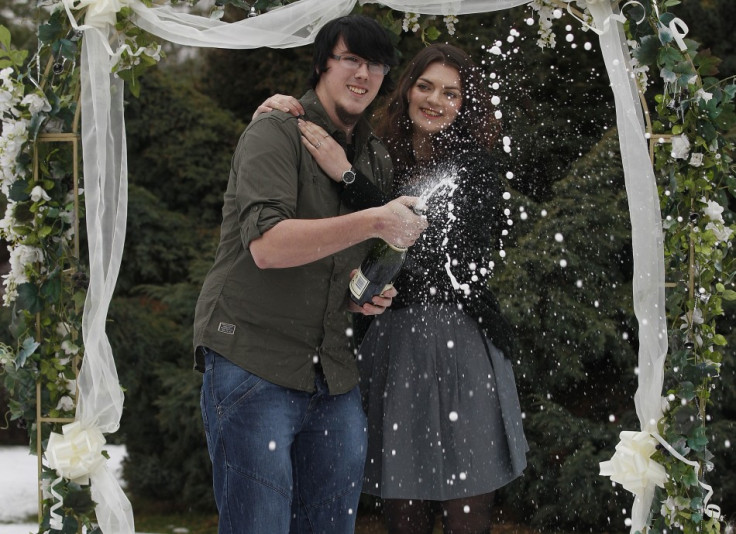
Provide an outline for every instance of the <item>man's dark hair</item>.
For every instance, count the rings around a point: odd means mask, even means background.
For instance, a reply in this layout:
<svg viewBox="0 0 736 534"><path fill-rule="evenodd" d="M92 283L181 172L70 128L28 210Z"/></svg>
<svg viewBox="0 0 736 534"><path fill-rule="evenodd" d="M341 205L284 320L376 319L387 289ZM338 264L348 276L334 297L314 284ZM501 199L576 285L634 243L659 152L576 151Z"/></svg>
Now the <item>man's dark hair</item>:
<svg viewBox="0 0 736 534"><path fill-rule="evenodd" d="M327 62L333 52L334 47L341 37L350 52L367 60L383 63L392 67L398 64L395 51L389 33L378 23L373 19L360 15L348 15L331 21L321 28L315 39L312 72L309 80L310 86L314 89L319 81L321 74L328 69ZM388 94L394 87L390 71L385 77L377 95Z"/></svg>

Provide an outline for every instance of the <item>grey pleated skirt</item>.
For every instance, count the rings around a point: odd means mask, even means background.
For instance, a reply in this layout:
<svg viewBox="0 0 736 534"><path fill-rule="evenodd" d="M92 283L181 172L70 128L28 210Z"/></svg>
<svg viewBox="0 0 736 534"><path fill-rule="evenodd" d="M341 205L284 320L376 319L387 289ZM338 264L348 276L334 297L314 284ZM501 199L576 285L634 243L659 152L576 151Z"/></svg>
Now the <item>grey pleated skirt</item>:
<svg viewBox="0 0 736 534"><path fill-rule="evenodd" d="M364 406L367 414L369 438L363 492L384 498L446 500L474 496L494 491L520 476L526 465L527 444L522 427L522 417L511 362L482 334L475 321L450 305L418 305L406 308L389 309L374 319L361 345L358 357Z"/></svg>

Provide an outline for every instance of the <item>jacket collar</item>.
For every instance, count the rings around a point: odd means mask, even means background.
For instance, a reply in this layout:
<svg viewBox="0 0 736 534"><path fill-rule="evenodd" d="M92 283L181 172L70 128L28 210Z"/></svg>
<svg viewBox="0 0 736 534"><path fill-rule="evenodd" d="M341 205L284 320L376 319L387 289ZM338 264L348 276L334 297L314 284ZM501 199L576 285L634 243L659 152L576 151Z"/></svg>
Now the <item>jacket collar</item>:
<svg viewBox="0 0 736 534"><path fill-rule="evenodd" d="M313 122L321 127L345 148L347 147L347 140L343 131L334 125L318 98L314 90L309 90L304 94L300 100L305 111L306 119ZM373 139L377 139L365 115L360 118L353 131L353 142L357 157L361 150L365 146Z"/></svg>

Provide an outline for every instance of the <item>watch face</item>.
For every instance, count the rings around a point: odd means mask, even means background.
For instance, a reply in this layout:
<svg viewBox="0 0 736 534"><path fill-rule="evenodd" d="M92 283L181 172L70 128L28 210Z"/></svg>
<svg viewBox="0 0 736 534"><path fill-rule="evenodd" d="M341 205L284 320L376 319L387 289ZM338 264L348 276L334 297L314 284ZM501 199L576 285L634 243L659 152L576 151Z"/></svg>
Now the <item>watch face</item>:
<svg viewBox="0 0 736 534"><path fill-rule="evenodd" d="M354 171L350 170L343 172L342 179L343 183L348 184L348 185L354 182L356 175Z"/></svg>

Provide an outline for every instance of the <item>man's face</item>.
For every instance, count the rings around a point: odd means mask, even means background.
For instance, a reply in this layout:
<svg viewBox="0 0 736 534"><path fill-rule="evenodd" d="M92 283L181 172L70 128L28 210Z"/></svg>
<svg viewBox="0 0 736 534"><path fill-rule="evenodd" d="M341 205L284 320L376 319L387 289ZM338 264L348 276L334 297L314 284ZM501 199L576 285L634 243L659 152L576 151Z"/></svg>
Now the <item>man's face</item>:
<svg viewBox="0 0 736 534"><path fill-rule="evenodd" d="M365 110L372 102L376 96L383 82L384 74L370 72L368 66L364 59L351 53L341 37L333 49L333 55L341 56L344 60L340 60L330 57L327 62L327 69L322 73L315 89L317 96L332 120L338 127L350 129L356 124ZM349 67L350 59L357 59L360 65L357 69ZM351 56L346 61L346 56ZM352 61L354 67L355 61Z"/></svg>

